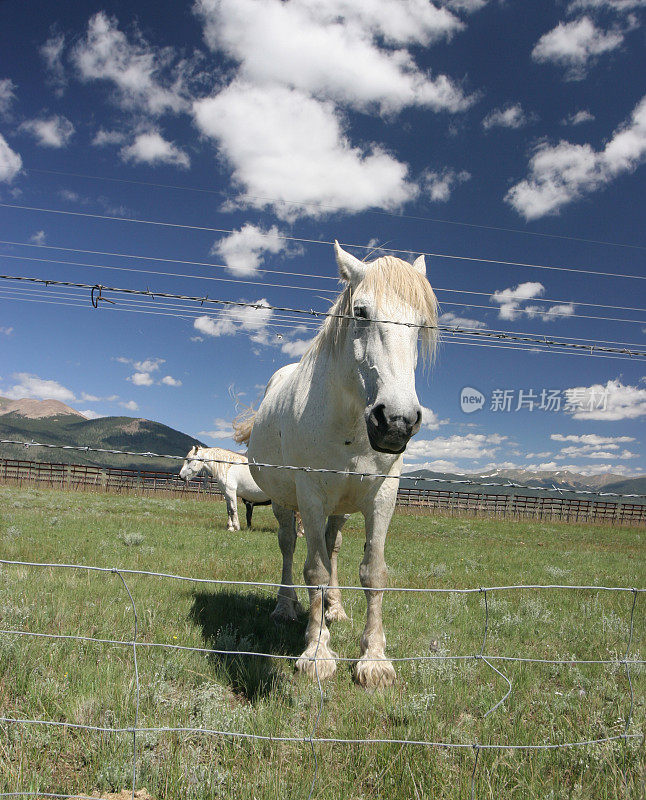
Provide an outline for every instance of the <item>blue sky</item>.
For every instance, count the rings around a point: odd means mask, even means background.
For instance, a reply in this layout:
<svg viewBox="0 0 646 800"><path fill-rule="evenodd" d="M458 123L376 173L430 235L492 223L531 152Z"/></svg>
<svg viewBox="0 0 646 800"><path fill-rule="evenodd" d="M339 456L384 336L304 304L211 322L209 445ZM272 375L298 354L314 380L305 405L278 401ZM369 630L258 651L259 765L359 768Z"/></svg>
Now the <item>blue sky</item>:
<svg viewBox="0 0 646 800"><path fill-rule="evenodd" d="M195 3L158 2L57 4L8 0L0 5L0 256L2 273L324 310L338 285L330 242L336 237L361 259L369 252L426 253L428 275L441 303L443 324L466 330L492 329L583 343L644 349L646 94L645 0L566 0L533 3L491 0L205 0ZM274 370L300 356L315 331L311 319L264 309L226 310L161 299L113 297L117 305L91 309L88 292L3 282L0 286L0 395L55 397L91 416L124 414L155 419L212 443L229 446L234 395L253 403ZM427 422L408 448L407 464L475 472L492 466L639 474L645 471L642 430L646 407L645 361L561 353L508 343L506 348L458 334L445 335L435 365L417 378ZM459 396L467 386L484 396L478 409L463 413ZM505 409L494 399L507 391Z"/></svg>

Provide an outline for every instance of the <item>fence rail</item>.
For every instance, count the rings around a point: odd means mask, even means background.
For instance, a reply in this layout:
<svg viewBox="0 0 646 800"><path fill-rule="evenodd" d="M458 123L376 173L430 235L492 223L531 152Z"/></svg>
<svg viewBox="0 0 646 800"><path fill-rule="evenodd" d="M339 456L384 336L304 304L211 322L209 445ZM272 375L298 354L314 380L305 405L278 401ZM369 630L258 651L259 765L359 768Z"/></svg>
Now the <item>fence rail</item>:
<svg viewBox="0 0 646 800"><path fill-rule="evenodd" d="M419 487L399 487L397 502L399 507L451 514L466 514L512 518L529 518L575 522L601 522L610 524L646 525L646 504L591 497L581 498L562 496L534 496L515 492L499 493L472 492L454 489L431 489ZM203 497L222 501L223 496L216 481L211 476L184 482L177 474L163 471L114 468L75 464L41 462L17 459L0 459L0 481L12 484L34 484L71 489L92 488L120 493L137 491L152 492L160 491L175 493L180 496Z"/></svg>

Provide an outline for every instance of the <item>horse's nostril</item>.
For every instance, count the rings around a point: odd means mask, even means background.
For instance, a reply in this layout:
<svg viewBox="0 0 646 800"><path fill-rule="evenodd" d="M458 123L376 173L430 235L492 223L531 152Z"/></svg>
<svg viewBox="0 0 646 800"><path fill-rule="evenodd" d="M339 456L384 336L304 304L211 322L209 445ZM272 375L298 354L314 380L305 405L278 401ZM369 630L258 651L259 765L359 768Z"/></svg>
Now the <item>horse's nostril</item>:
<svg viewBox="0 0 646 800"><path fill-rule="evenodd" d="M387 422L385 412L385 404L380 404L372 408L370 416L373 423L378 429L383 429L387 426Z"/></svg>

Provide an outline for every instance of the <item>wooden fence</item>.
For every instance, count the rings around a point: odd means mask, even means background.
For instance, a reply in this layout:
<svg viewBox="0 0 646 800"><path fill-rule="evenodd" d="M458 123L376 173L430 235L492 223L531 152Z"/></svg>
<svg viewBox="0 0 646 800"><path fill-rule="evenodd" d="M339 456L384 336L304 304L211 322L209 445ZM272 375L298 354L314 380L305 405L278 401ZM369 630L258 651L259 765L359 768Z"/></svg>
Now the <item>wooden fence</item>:
<svg viewBox="0 0 646 800"><path fill-rule="evenodd" d="M508 518L527 518L614 524L646 525L646 504L630 499L611 498L605 499L598 496L564 496L554 493L547 495L535 496L519 493L503 493L466 491L451 489L405 488L400 486L398 493L398 506L427 512L473 516L498 516ZM166 492L184 496L224 499L213 478L198 478L186 483L180 479L178 473L155 471L97 467L75 464L45 463L14 459L0 459L0 482L16 485L40 485L70 489L90 489L120 493L141 492Z"/></svg>

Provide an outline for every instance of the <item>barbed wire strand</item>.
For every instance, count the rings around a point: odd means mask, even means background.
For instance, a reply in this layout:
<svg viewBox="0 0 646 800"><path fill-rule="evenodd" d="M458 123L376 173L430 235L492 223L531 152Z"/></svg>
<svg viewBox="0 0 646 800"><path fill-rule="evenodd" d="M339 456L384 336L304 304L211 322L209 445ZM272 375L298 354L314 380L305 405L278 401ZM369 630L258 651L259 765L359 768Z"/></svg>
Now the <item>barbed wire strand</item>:
<svg viewBox="0 0 646 800"><path fill-rule="evenodd" d="M425 476L404 476L381 473L368 473L358 471L289 465L281 465L252 461L248 464L257 467L311 473L323 473L366 478L398 480L402 479L431 483L444 483L485 487L519 488L534 491L562 494L566 492L570 494L591 495L602 497L636 498L645 499L646 495L571 489L563 489L556 487L543 487L526 485L510 481L504 483L475 481L467 479L436 478ZM106 448L97 448L88 446L52 444L9 439L0 439L0 444L20 446L27 448L38 447L60 450L134 456L146 458L159 458L185 462L187 456L180 456L147 452L137 452ZM241 462L217 458L191 457L191 461L232 465Z"/></svg>
<svg viewBox="0 0 646 800"><path fill-rule="evenodd" d="M629 360L634 363L645 362L646 358L635 357L629 354L607 354L594 351L596 346L582 345L582 350L556 350L544 343L527 346L520 346L513 344L469 341L469 335L452 333L450 337L440 340L442 344L489 348L522 352L541 353L598 359L611 359L617 361ZM145 308L124 308L120 306L109 305L102 307L102 311L133 313L162 316L190 320L200 315L200 311L190 310L180 313L168 311L151 310L155 307ZM7 301L54 305L89 310L85 302L68 302L20 296L15 297L11 294L20 290L0 290L0 297ZM308 321L295 321L290 325L285 316L284 321L266 322L265 329L279 331L284 329L299 333L297 328L317 334L318 328ZM254 331L239 326L237 330L249 338L254 335ZM209 313L209 318L217 318L227 313L225 309ZM276 333L279 342L283 334ZM281 320L280 315L275 315L277 319ZM124 300L126 303L135 301ZM287 339L288 344L293 340Z"/></svg>
<svg viewBox="0 0 646 800"><path fill-rule="evenodd" d="M228 234L235 233L234 229L229 229L133 218L58 209L52 209L5 203L0 202L0 207L44 213L75 216L86 218L106 220L179 229ZM542 265L485 258L462 256L431 252L420 253L429 257L501 265L570 272L582 274L591 274L605 277L646 280L646 276L631 274L625 274L547 265ZM280 235L275 238L287 241L294 241L305 244L332 245L332 241ZM405 250L396 248L379 247L383 251L410 254L418 251ZM374 249L364 244L346 244L345 247L354 247L360 249ZM268 233L258 232L266 237Z"/></svg>
<svg viewBox="0 0 646 800"><path fill-rule="evenodd" d="M225 263L209 262L106 251L101 251L10 240L0 240L1 245L36 248L130 259L223 269L227 269L235 273L236 269ZM304 277L320 280L339 282L339 276L324 275L248 265L249 274L275 274L293 277ZM646 312L646 308L610 305L570 299L560 299L538 297L531 298L532 302L563 304L572 304L580 306ZM441 287L433 285L433 289L436 294L441 292L489 297L495 294L495 290L486 292L471 290ZM165 272L158 273L174 277L183 277L209 280L209 276L195 274L181 275ZM105 265L85 264L79 262L51 261L51 263L62 263L74 266L94 266L117 269L117 267L105 267ZM49 259L35 259L0 252L0 256L16 259L34 260L49 262ZM316 287L295 287L312 291L329 291ZM133 273L148 272L145 270L130 268ZM259 285L272 286L263 282ZM453 303L457 305L469 305L462 303ZM442 301L445 306L449 301ZM490 305L485 308L495 308Z"/></svg>
<svg viewBox="0 0 646 800"><path fill-rule="evenodd" d="M94 299L94 292L98 292L97 299L105 299L102 295L102 291L131 295L178 299L212 305L221 305L226 307L249 308L286 312L323 319L327 318L355 320L355 316L328 312L271 305L261 302L255 303L211 298L206 295L202 297L155 291L106 286L101 284L88 284L22 276L0 275L0 280L25 282L45 285L75 287L91 291ZM521 342L559 348L567 348L593 352L612 353L641 357L646 356L646 351L638 351L600 346L590 346L542 337L532 337L520 336L508 333L497 333L484 329L470 329L448 326L411 323L398 320L374 319L369 322L399 325L405 327L451 333L458 333L464 336Z"/></svg>
<svg viewBox="0 0 646 800"><path fill-rule="evenodd" d="M62 260L30 257L0 253L0 258L4 258L43 263L60 264L77 267L86 267L130 273L163 276L167 277L248 285L261 287L265 289L285 289L330 294L332 298L338 295L337 291L321 289L316 287L274 283L237 278L227 278L216 276L197 276L189 274L174 273L157 270L134 269L129 267L80 262L72 262ZM531 315L551 319L568 319L573 318L620 322L645 325L646 320L638 320L577 313L573 311L569 313L555 313L550 310L542 311L534 308ZM466 308L475 308L489 310L496 310L495 306L444 300L441 305L456 306ZM646 309L638 308L629 309L625 307L617 307L626 310L646 311ZM577 305L576 301L562 301L566 304Z"/></svg>
<svg viewBox="0 0 646 800"><path fill-rule="evenodd" d="M554 350L548 341L542 339L531 346L516 346L512 344L476 342L469 341L469 334L464 327L459 334L452 330L451 336L441 340L441 344L461 345L527 352L535 352L593 358L609 358L615 360L629 360L635 363L644 361L646 359L634 356L625 348L639 345L631 343L621 350L621 354L606 354L596 351L596 345L580 345L581 349L576 351L566 350ZM178 318L187 320L194 319L200 315L200 311L187 308L181 313L175 313L170 311L152 310L156 307L143 304L145 308L126 308L111 305L102 307L102 311L136 313ZM9 301L26 302L65 306L87 310L86 302L67 302L20 296L16 297L12 296L19 289L7 290L0 289L0 296ZM306 320L296 320L291 324L287 323L288 317L274 316L278 319L286 322L266 322L265 328L295 330L295 326L317 333L319 329L316 324ZM226 309L209 312L209 317L216 318L226 313ZM242 328L237 329L250 338L254 331ZM602 342L607 340L584 340L580 341ZM125 299L125 303L136 303L137 301ZM575 339L579 337L560 337L564 339Z"/></svg>

